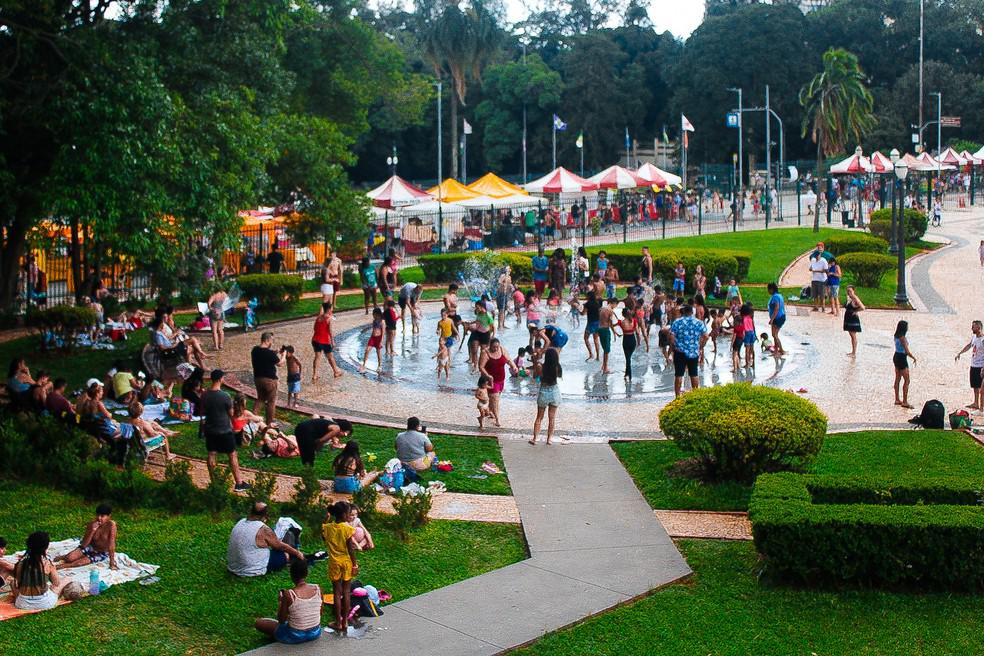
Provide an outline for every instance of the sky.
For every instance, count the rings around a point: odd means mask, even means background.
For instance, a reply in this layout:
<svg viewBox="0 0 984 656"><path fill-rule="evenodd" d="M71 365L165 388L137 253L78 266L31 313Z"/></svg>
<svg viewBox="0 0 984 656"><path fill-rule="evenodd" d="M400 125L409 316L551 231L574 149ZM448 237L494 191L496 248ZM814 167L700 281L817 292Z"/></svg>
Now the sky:
<svg viewBox="0 0 984 656"><path fill-rule="evenodd" d="M689 36L692 31L698 27L703 17L704 9L704 0L649 0L648 5L650 18L657 32L669 31L678 38L684 39ZM521 0L506 0L507 10L507 18L511 24L522 20L526 17L526 11Z"/></svg>

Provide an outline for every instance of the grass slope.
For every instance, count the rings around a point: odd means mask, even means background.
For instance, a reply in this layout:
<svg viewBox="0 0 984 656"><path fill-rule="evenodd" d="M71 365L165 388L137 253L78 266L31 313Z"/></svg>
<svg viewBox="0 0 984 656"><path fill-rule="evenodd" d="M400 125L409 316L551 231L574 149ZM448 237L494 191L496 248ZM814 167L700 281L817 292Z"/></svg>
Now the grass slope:
<svg viewBox="0 0 984 656"><path fill-rule="evenodd" d="M225 572L225 553L232 519L198 515L173 516L158 511L134 510L113 513L120 527L119 549L136 559L161 565L159 583L146 587L132 583L112 588L102 595L36 615L0 622L0 643L4 656L33 656L37 654L233 654L260 646L267 642L251 627L255 616L275 616L278 589L290 586L287 572L251 580L237 580ZM414 533L410 544L402 544L387 527L386 518L371 527L377 548L360 556L361 580L392 592L396 601L525 559L525 546L519 526L462 522L433 521ZM13 550L21 548L29 531L46 529L55 540L80 535L85 523L91 520L92 505L74 496L14 482L0 480L0 525ZM308 527L302 535L302 547L310 551L320 546L320 527ZM326 566L320 562L312 571L311 581L326 586Z"/></svg>

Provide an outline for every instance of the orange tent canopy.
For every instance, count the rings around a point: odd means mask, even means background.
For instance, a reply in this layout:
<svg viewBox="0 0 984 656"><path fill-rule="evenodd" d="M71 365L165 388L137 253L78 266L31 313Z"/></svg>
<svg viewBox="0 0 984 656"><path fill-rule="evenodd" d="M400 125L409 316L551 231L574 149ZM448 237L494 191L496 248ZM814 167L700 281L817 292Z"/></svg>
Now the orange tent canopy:
<svg viewBox="0 0 984 656"><path fill-rule="evenodd" d="M503 179L491 172L489 172L466 187L480 195L498 198L519 194L524 195L529 195L524 189Z"/></svg>
<svg viewBox="0 0 984 656"><path fill-rule="evenodd" d="M448 178L438 185L427 190L428 193L444 202L455 202L463 200L469 200L478 197L482 194L469 188L452 178Z"/></svg>

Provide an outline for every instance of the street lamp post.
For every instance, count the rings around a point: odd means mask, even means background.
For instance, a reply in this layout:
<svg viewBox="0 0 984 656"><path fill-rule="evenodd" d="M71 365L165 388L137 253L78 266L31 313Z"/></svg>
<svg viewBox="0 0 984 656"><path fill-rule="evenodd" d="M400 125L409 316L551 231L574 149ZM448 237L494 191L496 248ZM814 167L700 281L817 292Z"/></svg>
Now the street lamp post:
<svg viewBox="0 0 984 656"><path fill-rule="evenodd" d="M391 167L391 175L395 176L397 172L398 158L395 143L392 148L392 154L387 157L386 161L387 165Z"/></svg>
<svg viewBox="0 0 984 656"><path fill-rule="evenodd" d="M897 233L897 254L898 258L897 271L897 290L895 296L895 303L900 306L907 306L909 302L907 297L906 288L905 259L905 230L904 203L900 202L899 215L896 227ZM904 159L901 159L894 164L894 172L899 183L905 182L906 189L908 186L907 178L908 172L908 167ZM901 194L901 183L899 185Z"/></svg>
<svg viewBox="0 0 984 656"><path fill-rule="evenodd" d="M898 184L897 180L892 180L892 197L891 201L892 205L891 217L890 240L889 252L893 255L897 255L898 247L896 238L897 212L897 192ZM898 149L893 148L889 155L892 162L894 171L895 165L899 162L900 156Z"/></svg>
<svg viewBox="0 0 984 656"><path fill-rule="evenodd" d="M743 181L743 161L742 157L743 135L743 119L742 96L742 88L729 88L728 90L738 93L738 142L737 165L737 188L741 188Z"/></svg>

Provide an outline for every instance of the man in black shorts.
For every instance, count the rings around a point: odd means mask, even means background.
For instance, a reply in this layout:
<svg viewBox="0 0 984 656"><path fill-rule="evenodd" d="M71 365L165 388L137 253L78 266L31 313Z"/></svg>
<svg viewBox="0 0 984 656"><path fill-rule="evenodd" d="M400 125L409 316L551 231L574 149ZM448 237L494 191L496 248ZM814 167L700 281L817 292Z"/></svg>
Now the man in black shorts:
<svg viewBox="0 0 984 656"><path fill-rule="evenodd" d="M975 410L984 409L984 394L982 394L982 384L984 384L984 376L982 372L984 368L984 324L976 319L972 324L972 337L968 343L955 357L955 361L959 360L960 356L968 350L972 351L970 367L970 383L974 396L973 403L965 407Z"/></svg>
<svg viewBox="0 0 984 656"><path fill-rule="evenodd" d="M216 464L218 454L224 454L228 456L230 468L235 484L234 491L246 491L252 486L242 480L236 449L236 440L232 425L233 402L231 398L222 388L222 381L225 374L220 368L211 371L211 388L202 395L202 425L207 451L207 464L209 471L213 470Z"/></svg>
<svg viewBox="0 0 984 656"><path fill-rule="evenodd" d="M707 326L701 321L693 317L693 309L691 305L685 303L680 310L681 316L672 323L670 330L670 340L673 347L673 359L675 374L674 388L676 398L682 394L683 379L685 372L690 377L691 389L699 388L698 367L701 353L707 340Z"/></svg>
<svg viewBox="0 0 984 656"><path fill-rule="evenodd" d="M295 427L295 434L302 464L313 466L317 452L321 450L326 444L330 444L332 448L343 448L343 444L340 438L352 436L352 424L346 420L315 417L301 422Z"/></svg>

